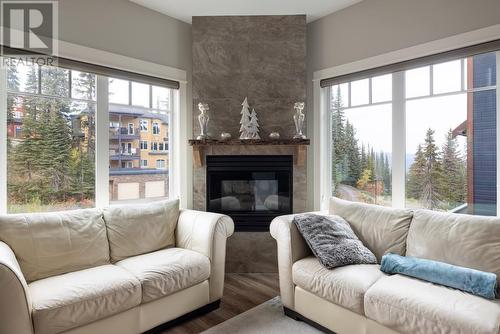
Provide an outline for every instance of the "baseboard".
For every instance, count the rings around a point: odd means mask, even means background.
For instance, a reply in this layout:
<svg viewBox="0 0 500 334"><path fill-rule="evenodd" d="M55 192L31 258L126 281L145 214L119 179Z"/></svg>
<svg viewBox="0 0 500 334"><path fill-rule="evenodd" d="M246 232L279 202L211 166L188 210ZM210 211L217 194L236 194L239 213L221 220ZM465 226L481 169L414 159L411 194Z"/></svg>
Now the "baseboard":
<svg viewBox="0 0 500 334"><path fill-rule="evenodd" d="M305 317L299 313L286 307L283 307L284 313L287 316L294 320L298 321L302 321L323 332L329 334L336 334L336 333L321 325Z"/></svg>
<svg viewBox="0 0 500 334"><path fill-rule="evenodd" d="M219 308L221 300L218 300L194 310L179 317L162 324L143 333L144 334L154 334L159 333L164 330L177 325L183 322L199 316L203 315Z"/></svg>

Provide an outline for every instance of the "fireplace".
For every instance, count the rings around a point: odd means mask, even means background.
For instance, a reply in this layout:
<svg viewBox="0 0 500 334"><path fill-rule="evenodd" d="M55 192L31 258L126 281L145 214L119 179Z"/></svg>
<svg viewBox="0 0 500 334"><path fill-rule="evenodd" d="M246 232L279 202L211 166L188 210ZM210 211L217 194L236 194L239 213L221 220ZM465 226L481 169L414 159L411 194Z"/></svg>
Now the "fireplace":
<svg viewBox="0 0 500 334"><path fill-rule="evenodd" d="M206 199L207 211L227 214L234 219L236 231L268 231L271 220L277 216L291 213L293 205L293 155L211 155L206 157L207 173L206 186Z"/></svg>

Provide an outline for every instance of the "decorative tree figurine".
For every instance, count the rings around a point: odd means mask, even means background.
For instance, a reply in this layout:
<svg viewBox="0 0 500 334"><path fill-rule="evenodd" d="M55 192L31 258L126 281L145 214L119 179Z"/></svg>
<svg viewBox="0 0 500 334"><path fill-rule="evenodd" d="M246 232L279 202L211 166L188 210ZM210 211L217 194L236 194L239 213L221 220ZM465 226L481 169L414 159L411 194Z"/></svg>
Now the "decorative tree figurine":
<svg viewBox="0 0 500 334"><path fill-rule="evenodd" d="M252 139L260 139L260 137L258 133L259 132L259 128L258 119L254 108L252 111L250 115L250 121L248 127L248 136Z"/></svg>
<svg viewBox="0 0 500 334"><path fill-rule="evenodd" d="M240 139L250 139L248 132L248 128L250 121L250 116L249 105L246 97L243 102L242 105L243 106L241 112L240 112L242 116L240 122L241 125L240 130L241 136L240 134Z"/></svg>

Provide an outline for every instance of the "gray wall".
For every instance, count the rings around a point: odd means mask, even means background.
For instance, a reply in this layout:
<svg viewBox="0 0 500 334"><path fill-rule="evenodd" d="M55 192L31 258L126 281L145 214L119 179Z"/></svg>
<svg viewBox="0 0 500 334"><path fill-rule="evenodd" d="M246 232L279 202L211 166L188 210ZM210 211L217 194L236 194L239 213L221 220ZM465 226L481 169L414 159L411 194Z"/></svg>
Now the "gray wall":
<svg viewBox="0 0 500 334"><path fill-rule="evenodd" d="M283 138L291 138L295 132L293 120L293 106L296 101L305 101L306 93L306 19L304 14L293 16L227 16L193 17L193 116L194 134L199 133L196 105L200 102L208 103L211 109L208 133L217 138L221 132L230 132L234 138L239 137L241 104L246 96L251 108L255 108L259 121L261 138L266 138L270 132L279 131Z"/></svg>
<svg viewBox="0 0 500 334"><path fill-rule="evenodd" d="M314 71L354 61L435 40L500 23L500 0L365 0L355 5L308 24L308 71Z"/></svg>
<svg viewBox="0 0 500 334"><path fill-rule="evenodd" d="M59 0L59 39L81 45L127 56L185 70L191 72L191 25L135 4L127 0Z"/></svg>

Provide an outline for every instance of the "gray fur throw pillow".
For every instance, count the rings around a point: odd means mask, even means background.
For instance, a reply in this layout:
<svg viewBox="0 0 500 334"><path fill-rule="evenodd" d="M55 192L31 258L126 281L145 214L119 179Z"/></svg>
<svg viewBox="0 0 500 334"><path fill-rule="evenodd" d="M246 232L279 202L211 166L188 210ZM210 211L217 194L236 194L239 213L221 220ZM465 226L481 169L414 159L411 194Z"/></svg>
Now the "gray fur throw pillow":
<svg viewBox="0 0 500 334"><path fill-rule="evenodd" d="M328 269L332 269L341 266L356 264L376 264L377 261L375 256L369 249L365 247L352 230L348 222L341 217L336 215L331 215L327 216L312 214L301 214L294 217L293 223L295 224L314 254L322 265Z"/></svg>

